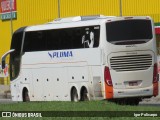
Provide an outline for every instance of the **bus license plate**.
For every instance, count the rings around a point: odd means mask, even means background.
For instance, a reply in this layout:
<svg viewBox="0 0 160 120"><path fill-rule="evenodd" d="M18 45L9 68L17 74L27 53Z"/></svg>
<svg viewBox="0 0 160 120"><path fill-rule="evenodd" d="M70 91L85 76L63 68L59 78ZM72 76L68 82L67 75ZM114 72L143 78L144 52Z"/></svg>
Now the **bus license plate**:
<svg viewBox="0 0 160 120"><path fill-rule="evenodd" d="M129 82L129 86L138 86L138 82Z"/></svg>

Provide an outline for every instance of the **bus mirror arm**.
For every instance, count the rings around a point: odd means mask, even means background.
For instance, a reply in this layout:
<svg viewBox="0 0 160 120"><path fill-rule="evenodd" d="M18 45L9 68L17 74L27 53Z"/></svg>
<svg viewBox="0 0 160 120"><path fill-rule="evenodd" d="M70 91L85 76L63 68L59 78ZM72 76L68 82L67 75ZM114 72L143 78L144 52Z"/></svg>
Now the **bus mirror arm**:
<svg viewBox="0 0 160 120"><path fill-rule="evenodd" d="M15 49L12 49L10 50L4 54L1 58L1 65L3 70L5 68L5 64L6 64L5 60L8 55L9 54L15 51Z"/></svg>

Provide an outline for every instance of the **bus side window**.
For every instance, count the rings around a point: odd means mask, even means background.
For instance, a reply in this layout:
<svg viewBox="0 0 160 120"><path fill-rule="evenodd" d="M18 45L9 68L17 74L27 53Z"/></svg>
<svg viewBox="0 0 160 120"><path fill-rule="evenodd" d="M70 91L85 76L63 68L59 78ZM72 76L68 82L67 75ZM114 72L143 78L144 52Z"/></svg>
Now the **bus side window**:
<svg viewBox="0 0 160 120"><path fill-rule="evenodd" d="M93 26L89 27L87 27L83 29L82 42L83 47L85 48L89 48L98 47L99 43L99 33L100 35L99 27Z"/></svg>
<svg viewBox="0 0 160 120"><path fill-rule="evenodd" d="M93 28L94 32L94 47L98 47L99 46L100 34L100 30L99 26L97 26Z"/></svg>
<svg viewBox="0 0 160 120"><path fill-rule="evenodd" d="M82 32L81 33L82 29L83 28L75 28L71 31L73 31L73 40L72 40L74 47L73 46L74 49L83 48L82 44L81 43L81 38L82 34L81 36Z"/></svg>
<svg viewBox="0 0 160 120"><path fill-rule="evenodd" d="M70 49L89 48L98 47L99 43L99 26L98 29L93 29L97 26L90 26L88 27L83 27L71 28L59 29L55 29L39 31L34 31L26 32L25 34L25 38L23 51L26 52L38 51L51 50L55 50Z"/></svg>
<svg viewBox="0 0 160 120"><path fill-rule="evenodd" d="M30 32L26 32L25 34L25 38L23 51L26 52L38 51L42 51L46 49L45 46L46 48L45 37L45 32L43 31L34 31Z"/></svg>

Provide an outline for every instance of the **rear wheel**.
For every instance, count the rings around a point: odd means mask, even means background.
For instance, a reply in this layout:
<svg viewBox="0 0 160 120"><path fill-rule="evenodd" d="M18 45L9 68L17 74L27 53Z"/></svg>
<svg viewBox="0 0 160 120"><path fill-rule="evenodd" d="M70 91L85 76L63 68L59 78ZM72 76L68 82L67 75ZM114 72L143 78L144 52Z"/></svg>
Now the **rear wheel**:
<svg viewBox="0 0 160 120"><path fill-rule="evenodd" d="M71 101L76 102L78 102L78 94L76 88L73 88L71 94Z"/></svg>
<svg viewBox="0 0 160 120"><path fill-rule="evenodd" d="M85 88L81 90L81 101L88 101L89 100L88 93L86 88Z"/></svg>

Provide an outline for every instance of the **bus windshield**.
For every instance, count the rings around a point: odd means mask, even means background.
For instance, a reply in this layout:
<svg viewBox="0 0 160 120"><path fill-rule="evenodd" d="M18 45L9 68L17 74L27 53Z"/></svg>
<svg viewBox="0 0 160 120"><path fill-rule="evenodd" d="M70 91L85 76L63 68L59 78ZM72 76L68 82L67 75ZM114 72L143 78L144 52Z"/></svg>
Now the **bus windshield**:
<svg viewBox="0 0 160 120"><path fill-rule="evenodd" d="M107 41L113 44L119 45L132 44L140 44L148 42L153 37L152 32L152 25L150 20L140 20L142 19L137 20L133 19L135 20L125 20L110 22L106 23L106 29Z"/></svg>

